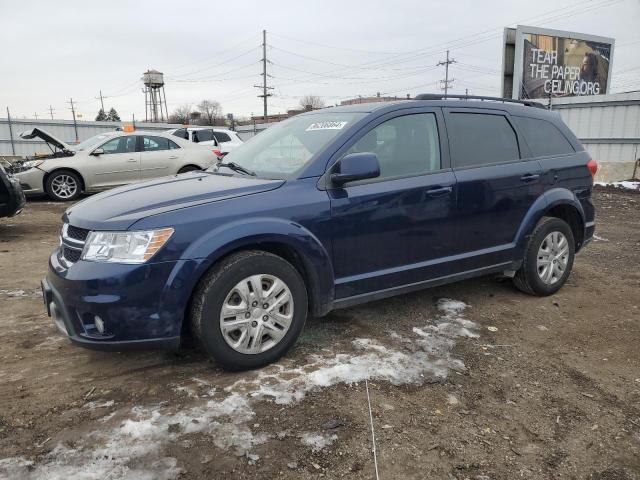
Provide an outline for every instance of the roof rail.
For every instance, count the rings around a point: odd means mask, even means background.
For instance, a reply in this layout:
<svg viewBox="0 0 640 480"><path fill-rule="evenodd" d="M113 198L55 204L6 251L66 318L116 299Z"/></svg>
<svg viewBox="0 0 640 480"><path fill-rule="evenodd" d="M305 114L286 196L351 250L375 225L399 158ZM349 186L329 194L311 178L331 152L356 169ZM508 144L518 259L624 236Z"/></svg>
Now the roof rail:
<svg viewBox="0 0 640 480"><path fill-rule="evenodd" d="M454 95L432 94L419 94L412 99L417 100L437 100L456 99L469 100L492 101L507 103L514 103L539 108L546 109L546 107L541 103L529 100L517 100L508 98L487 96L463 95Z"/></svg>

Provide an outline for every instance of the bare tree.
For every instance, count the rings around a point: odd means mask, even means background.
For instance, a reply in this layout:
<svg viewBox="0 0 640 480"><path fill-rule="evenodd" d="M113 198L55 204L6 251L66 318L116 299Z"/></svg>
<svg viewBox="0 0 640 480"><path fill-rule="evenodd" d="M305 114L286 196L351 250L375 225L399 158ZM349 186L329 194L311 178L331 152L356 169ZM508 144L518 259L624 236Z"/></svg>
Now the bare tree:
<svg viewBox="0 0 640 480"><path fill-rule="evenodd" d="M190 120L192 111L192 106L189 104L185 104L178 107L174 109L174 110L171 114L168 119L170 123L184 124L188 124Z"/></svg>
<svg viewBox="0 0 640 480"><path fill-rule="evenodd" d="M221 106L219 102L214 100L203 100L198 104L198 108L201 115L202 124L207 125L214 125L216 118L222 117L222 110Z"/></svg>
<svg viewBox="0 0 640 480"><path fill-rule="evenodd" d="M319 109L325 107L325 102L321 97L314 95L306 95L300 99L300 107L304 109Z"/></svg>

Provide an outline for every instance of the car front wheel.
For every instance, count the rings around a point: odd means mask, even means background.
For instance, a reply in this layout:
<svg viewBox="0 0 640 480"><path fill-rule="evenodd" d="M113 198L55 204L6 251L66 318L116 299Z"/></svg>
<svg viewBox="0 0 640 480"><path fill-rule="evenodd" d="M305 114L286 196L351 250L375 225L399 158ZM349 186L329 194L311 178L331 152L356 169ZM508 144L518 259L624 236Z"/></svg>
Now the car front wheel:
<svg viewBox="0 0 640 480"><path fill-rule="evenodd" d="M195 337L211 357L227 370L243 370L261 367L275 361L293 345L303 329L307 315L307 292L303 280L297 270L285 260L268 252L258 251L246 251L232 255L214 267L201 282L194 295L190 313L192 330Z"/></svg>
<svg viewBox="0 0 640 480"><path fill-rule="evenodd" d="M516 287L526 293L541 296L551 295L559 290L565 283L571 272L575 254L575 246L573 233L568 224L559 218L549 217L544 217L535 228L529 241L522 265L514 277L514 283Z"/></svg>
<svg viewBox="0 0 640 480"><path fill-rule="evenodd" d="M79 197L81 193L81 181L79 176L75 172L68 170L60 170L55 172L54 172L47 178L45 188L46 192L53 200L60 201L68 201L73 200Z"/></svg>

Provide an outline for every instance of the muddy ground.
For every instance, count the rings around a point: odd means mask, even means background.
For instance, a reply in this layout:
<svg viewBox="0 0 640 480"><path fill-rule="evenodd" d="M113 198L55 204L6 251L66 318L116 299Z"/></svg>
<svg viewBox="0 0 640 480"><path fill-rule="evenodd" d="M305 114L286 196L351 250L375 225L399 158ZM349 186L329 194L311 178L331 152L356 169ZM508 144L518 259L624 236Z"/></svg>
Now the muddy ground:
<svg viewBox="0 0 640 480"><path fill-rule="evenodd" d="M597 238L577 258L569 283L555 296L537 299L516 291L506 279L481 278L335 312L323 319L310 320L299 343L279 364L259 372L226 373L190 347L178 352L97 353L74 347L61 337L44 311L38 288L51 250L56 246L64 205L34 200L19 217L0 221L0 478L169 478L210 479L255 478L375 478L365 378L369 387L380 479L640 479L640 194L601 188L596 190ZM459 301L442 303L442 297Z"/></svg>

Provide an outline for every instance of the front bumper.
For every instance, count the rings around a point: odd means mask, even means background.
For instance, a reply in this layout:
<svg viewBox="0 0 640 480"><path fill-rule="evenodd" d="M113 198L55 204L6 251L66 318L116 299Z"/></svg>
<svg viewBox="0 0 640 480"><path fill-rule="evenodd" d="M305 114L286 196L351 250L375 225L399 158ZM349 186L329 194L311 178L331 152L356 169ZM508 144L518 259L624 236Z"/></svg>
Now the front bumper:
<svg viewBox="0 0 640 480"><path fill-rule="evenodd" d="M73 343L83 347L99 350L123 350L145 348L163 348L174 349L180 346L180 336L184 315L190 296L193 273L199 263L192 260L135 265L111 264L80 261L68 267L60 262L59 254L56 250L50 258L48 275L42 281L43 297L47 311L60 331L66 335ZM101 322L104 327L101 332L98 328Z"/></svg>
<svg viewBox="0 0 640 480"><path fill-rule="evenodd" d="M31 168L31 169L14 174L14 178L18 179L25 195L29 196L34 195L41 195L45 193L44 188L44 177L46 173L38 168Z"/></svg>

